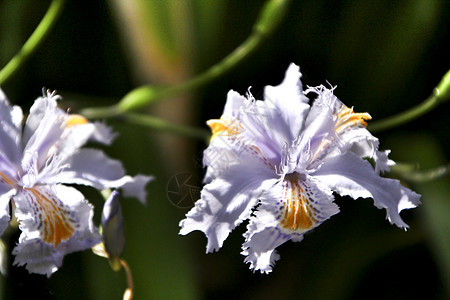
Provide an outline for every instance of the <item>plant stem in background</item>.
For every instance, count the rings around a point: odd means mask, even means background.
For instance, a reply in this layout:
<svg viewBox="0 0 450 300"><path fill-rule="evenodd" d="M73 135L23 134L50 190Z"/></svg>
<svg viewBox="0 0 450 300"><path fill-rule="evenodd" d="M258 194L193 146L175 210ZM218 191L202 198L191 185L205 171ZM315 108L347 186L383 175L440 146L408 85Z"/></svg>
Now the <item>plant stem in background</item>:
<svg viewBox="0 0 450 300"><path fill-rule="evenodd" d="M174 96L181 93L187 92L200 87L216 79L225 74L235 67L256 50L267 37L271 35L286 13L290 0L271 0L266 3L253 27L251 35L238 47L221 61L204 72L185 82L175 86L152 86L148 85L139 87L131 91L116 105L109 107L82 109L81 114L88 118L110 117L146 106L157 101Z"/></svg>
<svg viewBox="0 0 450 300"><path fill-rule="evenodd" d="M197 128L186 126L177 125L156 117L150 115L134 113L127 113L122 115L125 120L131 123L149 127L154 129L161 130L184 136L202 140L208 143L210 137L210 133L206 130L201 128Z"/></svg>
<svg viewBox="0 0 450 300"><path fill-rule="evenodd" d="M66 0L53 0L45 15L35 30L29 38L22 47L20 51L14 56L0 72L0 86L2 85L16 73L20 69L38 48L42 43L45 39L55 24L63 8L64 4Z"/></svg>
<svg viewBox="0 0 450 300"><path fill-rule="evenodd" d="M444 76L441 81L438 85L433 91L432 95L420 104L406 111L379 121L373 123L369 125L370 132L377 132L385 130L402 125L415 119L427 113L433 109L440 104L450 99L450 70Z"/></svg>
<svg viewBox="0 0 450 300"><path fill-rule="evenodd" d="M397 164L391 167L391 172L397 175L401 178L413 182L419 182L423 183L433 181L441 178L447 176L450 172L450 162L449 164L443 165L436 168L431 169L427 170L418 170L417 166L408 164Z"/></svg>

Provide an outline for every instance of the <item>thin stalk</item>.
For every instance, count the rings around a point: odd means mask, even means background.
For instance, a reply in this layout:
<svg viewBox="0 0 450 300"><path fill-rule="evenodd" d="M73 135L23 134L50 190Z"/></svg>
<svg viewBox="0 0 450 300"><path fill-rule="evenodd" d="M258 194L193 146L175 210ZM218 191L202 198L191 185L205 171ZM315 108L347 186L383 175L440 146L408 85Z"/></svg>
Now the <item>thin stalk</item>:
<svg viewBox="0 0 450 300"><path fill-rule="evenodd" d="M134 113L126 113L121 116L128 122L136 124L158 130L170 132L176 134L187 137L198 139L204 141L208 141L210 137L210 133L205 129L186 126L182 126L174 124L164 120L150 115Z"/></svg>
<svg viewBox="0 0 450 300"><path fill-rule="evenodd" d="M382 131L402 125L415 119L427 113L443 102L448 101L450 97L450 69L444 76L438 85L433 91L432 95L423 102L415 107L398 114L376 122L374 122L368 126L369 130L372 132Z"/></svg>
<svg viewBox="0 0 450 300"><path fill-rule="evenodd" d="M392 173L396 174L403 179L413 182L423 182L421 183L433 181L444 177L450 175L450 164L443 165L436 168L431 169L427 170L418 170L416 166L412 165L401 164L397 164L391 167Z"/></svg>
<svg viewBox="0 0 450 300"><path fill-rule="evenodd" d="M134 287L132 275L131 270L127 263L124 259L121 259L120 262L125 271L127 280L127 288L124 293L123 298L123 300L131 300L133 297L133 293Z"/></svg>
<svg viewBox="0 0 450 300"><path fill-rule="evenodd" d="M160 100L172 97L178 94L187 92L200 87L224 75L252 54L262 43L267 37L271 35L286 13L290 0L271 0L266 3L253 27L251 35L238 47L221 61L200 74L185 82L175 86L155 86L147 85L139 87L126 94L118 104L112 107L90 108L82 110L81 114L89 118L109 117L115 115L138 109Z"/></svg>
<svg viewBox="0 0 450 300"><path fill-rule="evenodd" d="M0 86L2 85L16 73L27 61L35 52L39 47L48 35L55 24L62 10L66 0L53 0L48 9L45 15L35 30L29 38L22 47L20 51L14 56L0 72Z"/></svg>

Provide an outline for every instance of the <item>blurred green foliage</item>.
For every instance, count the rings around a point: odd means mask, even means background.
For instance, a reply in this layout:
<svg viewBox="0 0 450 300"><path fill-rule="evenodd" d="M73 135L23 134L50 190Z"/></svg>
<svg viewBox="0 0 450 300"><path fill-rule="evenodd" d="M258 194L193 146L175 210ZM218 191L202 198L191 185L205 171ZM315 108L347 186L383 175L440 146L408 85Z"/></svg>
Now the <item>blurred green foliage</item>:
<svg viewBox="0 0 450 300"><path fill-rule="evenodd" d="M175 207L167 198L167 183L177 172L192 172L200 183L203 171L198 163L205 145L195 140L188 140L189 146L196 149L194 157L182 148L176 150L178 157L192 166L189 170L168 167L167 157L157 141L164 134L116 120L107 121L121 135L107 151L112 156L122 160L129 173L152 173L158 179L149 186L148 204L144 207L134 199L122 199L128 243L124 255L133 270L137 299L272 299L277 298L332 299L443 299L448 296L449 278L448 176L437 182L410 185L422 194L423 207L402 213L411 230L404 232L385 221L385 212L375 209L370 200L336 199L342 211L308 235L301 243L287 243L278 248L281 258L270 275L252 274L239 253L244 227L238 227L218 253L204 255L206 240L200 232L178 237L178 223L188 210ZM273 35L256 53L225 76L190 95L193 102L179 113L196 116L191 125L203 126L205 120L220 117L228 90L233 89L243 94L251 86L255 97L260 98L264 84L279 84L290 61L300 65L305 85L318 85L327 81L338 86L336 93L341 100L358 111L368 111L374 119L380 119L417 105L427 97L449 67L448 48L450 4L446 0L372 1L305 0L292 2L287 16ZM172 74L184 73L178 80L187 79L219 61L246 39L264 1L202 1L198 0L172 1L132 1L145 21L142 39L154 43L147 56L133 57L132 42L126 34L129 24L125 24L113 1L68 1L57 25L41 47L19 73L2 87L13 103L28 108L44 87L57 90L64 98L62 105L76 112L85 107L114 104L129 91L141 84L159 83L162 79L159 70L169 69ZM87 251L67 256L62 268L49 279L38 275L30 275L22 268L10 267L1 291L3 299L23 299L31 293L34 297L53 299L119 299L125 288L125 275L111 270L106 260ZM395 129L377 134L383 149L393 148L392 158L398 161L422 164L423 168L434 168L450 159L450 138L448 123L449 104L447 103L420 119ZM31 34L45 13L50 1L38 0L1 0L0 5L0 66L4 66ZM142 67L140 59L155 60L158 68L147 70L152 76L138 77L135 72ZM86 194L95 205L98 225L102 201L95 192L86 189ZM18 236L17 232L8 242L12 248Z"/></svg>

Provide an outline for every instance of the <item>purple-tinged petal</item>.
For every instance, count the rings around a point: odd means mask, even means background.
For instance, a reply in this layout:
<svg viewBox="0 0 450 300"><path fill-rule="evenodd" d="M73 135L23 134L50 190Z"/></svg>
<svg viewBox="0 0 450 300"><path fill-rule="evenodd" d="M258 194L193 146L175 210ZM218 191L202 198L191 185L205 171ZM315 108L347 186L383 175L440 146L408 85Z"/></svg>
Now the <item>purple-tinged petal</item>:
<svg viewBox="0 0 450 300"><path fill-rule="evenodd" d="M83 117L76 115L68 115L66 119L67 119L64 132L55 150L55 153L61 162L70 159L71 156L78 152L80 148L90 140L105 144L109 144L115 137L110 128L101 123L90 123ZM79 124L74 125L70 124L72 118L82 119Z"/></svg>
<svg viewBox="0 0 450 300"><path fill-rule="evenodd" d="M280 119L280 112L275 109L275 108L267 106L263 101L250 101L241 116L243 130L241 132L242 137L246 142L247 144L251 144L260 149L262 154L271 164L276 165L281 160L281 149L287 144L291 143L291 134L288 125Z"/></svg>
<svg viewBox="0 0 450 300"><path fill-rule="evenodd" d="M42 187L25 190L13 197L16 205L16 216L20 224L21 233L18 245L12 250L15 257L14 265L25 266L29 272L47 275L48 277L62 265L63 258L66 254L87 249L100 242L100 236L92 221L93 213L93 208L76 189L57 184L53 189Z"/></svg>
<svg viewBox="0 0 450 300"><path fill-rule="evenodd" d="M308 115L306 122L307 127L311 126L311 123L315 122L319 116L325 114L333 120L333 133L326 137L316 135L315 140L324 138L328 141L322 141L320 147L322 148L325 146L326 151L322 151L322 155L317 157L317 160L322 160L325 155L334 155L345 152L349 150L353 151L362 157L372 157L379 144L378 140L369 133L365 128L367 125L366 121L371 119L370 115L366 113L355 113L352 108L346 106L333 94L334 88L330 89L320 85L319 87L309 88L306 93L312 92L318 94L314 102Z"/></svg>
<svg viewBox="0 0 450 300"><path fill-rule="evenodd" d="M110 185L116 185L115 182L126 176L121 162L107 157L102 151L95 149L89 149L85 148L80 150L63 162L68 165L59 175L57 178L52 178L62 183L77 184L88 185L98 189L103 189L113 187L115 187ZM50 178L47 183L53 183Z"/></svg>
<svg viewBox="0 0 450 300"><path fill-rule="evenodd" d="M388 156L391 151L389 150L385 150L383 151L375 151L374 155L375 167L375 172L378 174L390 171L390 167L396 164L395 163L394 161L389 159Z"/></svg>
<svg viewBox="0 0 450 300"><path fill-rule="evenodd" d="M247 239L243 245L243 250L242 254L248 256L244 261L250 263L250 269L259 270L263 273L269 273L274 263L279 257L275 252L275 248L289 240L298 241L302 240L304 233L318 226L333 215L339 212L337 205L333 203L333 198L330 190L320 184L313 179L302 176L298 174L290 174L285 177L285 179L265 193L260 198L260 203L248 226L247 231L243 236Z"/></svg>
<svg viewBox="0 0 450 300"><path fill-rule="evenodd" d="M12 252L15 256L14 265L23 266L31 273L41 274L50 277L62 264L64 253L57 251L51 246L42 243L39 239L35 238L36 239L27 239L17 245Z"/></svg>
<svg viewBox="0 0 450 300"><path fill-rule="evenodd" d="M308 104L309 100L303 93L303 88L300 79L302 75L301 74L298 66L292 63L289 66L285 74L285 78L281 84L277 86L266 86L264 90L264 95L265 103L274 107L280 112L280 117L290 130L291 136L291 141L298 137L303 127L305 119L309 109L309 105Z"/></svg>
<svg viewBox="0 0 450 300"><path fill-rule="evenodd" d="M124 176L128 180L123 184L116 187L121 189L125 197L134 197L138 199L142 204L145 204L147 198L146 185L150 182L154 180L153 176L140 175L132 176Z"/></svg>
<svg viewBox="0 0 450 300"><path fill-rule="evenodd" d="M56 100L49 98L39 98L35 103L30 110L30 114L28 118L24 133L23 146L22 169L25 170L32 168L39 170L44 167L50 157L54 154L55 148L55 144L60 140L64 130L64 114L62 114L56 106ZM33 108L37 104L37 115L35 115L35 111ZM28 120L31 120L31 125L28 124ZM45 109L44 114L40 113ZM30 138L25 138L27 134ZM37 124L34 122L40 122Z"/></svg>
<svg viewBox="0 0 450 300"><path fill-rule="evenodd" d="M93 123L89 123L94 126L94 130L90 138L90 140L104 144L109 145L113 142L117 135L117 134L112 131L111 127L110 127L103 123L99 122L95 122Z"/></svg>
<svg viewBox="0 0 450 300"><path fill-rule="evenodd" d="M20 108L16 106L11 107L5 95L1 89L0 90L0 158L3 162L15 167L20 164L20 160L21 136L22 133L21 128L22 116L22 112Z"/></svg>
<svg viewBox="0 0 450 300"><path fill-rule="evenodd" d="M234 119L238 118L240 111L241 107L243 107L246 101L246 98L235 91L234 90L230 90L227 95L227 98L222 117L227 118Z"/></svg>
<svg viewBox="0 0 450 300"><path fill-rule="evenodd" d="M300 241L304 235L296 236L282 232L278 227L267 227L262 230L258 231L255 230L258 226L253 223L255 219L252 219L248 227L248 231L246 241L243 245L243 250L241 254L246 256L244 262L250 264L250 269L255 271L258 270L262 273L270 273L276 261L279 260L280 256L274 249L287 241L294 239L296 241Z"/></svg>
<svg viewBox="0 0 450 300"><path fill-rule="evenodd" d="M113 188L124 188L124 196L136 197L145 204L146 195L145 190L145 185L153 178L150 176L139 175L135 177L127 176L120 161L111 159L105 155L102 151L93 149L81 149L62 163L69 165L57 176L47 179L46 183L57 183L78 184L91 186L98 189Z"/></svg>
<svg viewBox="0 0 450 300"><path fill-rule="evenodd" d="M313 170L321 164L321 159L333 150L333 142L336 138L334 130L334 122L330 114L329 108L325 106L320 108L320 109L316 107L316 112L312 120L309 114L307 118L307 124L304 129L300 138L296 145L294 144L291 150L291 155L294 158L292 163L295 167L295 171L302 172ZM291 165L288 168L288 172L294 171Z"/></svg>
<svg viewBox="0 0 450 300"><path fill-rule="evenodd" d="M228 164L230 160L235 160L235 157L245 146L240 135L242 128L239 117L239 113L245 102L247 99L236 92L231 90L227 95L227 99L223 113L220 119L213 119L206 122L211 129L212 133L210 144L204 153L203 160L204 166L208 166L204 181L205 183L209 183L213 178L220 175L216 172L221 170L221 165Z"/></svg>
<svg viewBox="0 0 450 300"><path fill-rule="evenodd" d="M55 94L48 91L41 97L37 98L31 107L30 112L25 123L22 140L23 140L23 148L26 145L41 125L43 120L52 116L56 116L56 120L61 115L62 111L57 108L57 101L61 98ZM61 118L60 122L64 121Z"/></svg>
<svg viewBox="0 0 450 300"><path fill-rule="evenodd" d="M267 167L250 163L245 161L240 164L235 164L224 170L220 178L215 179L204 187L201 193L201 199L197 201L195 207L187 214L185 219L180 222L180 234L185 235L192 231L197 230L204 232L208 240L207 247L207 252L217 251L222 245L224 241L232 230L244 220L250 216L251 212L257 201L257 197L262 193L264 189L269 188L276 180L272 171Z"/></svg>
<svg viewBox="0 0 450 300"><path fill-rule="evenodd" d="M212 134L211 139L211 143L214 143L216 136L227 137L231 137L239 134L241 129L239 117L240 108L243 107L246 100L246 98L231 90L227 95L227 99L223 113L220 119L212 119L207 121L207 125L211 128Z"/></svg>
<svg viewBox="0 0 450 300"><path fill-rule="evenodd" d="M11 107L11 106L6 96L1 88L0 89L0 120L5 120L9 123L13 125L19 132L21 132L21 128L23 119L23 115L22 111L20 107L16 106ZM20 134L17 136L20 140Z"/></svg>
<svg viewBox="0 0 450 300"><path fill-rule="evenodd" d="M377 208L385 208L387 212L387 219L392 223L402 228L408 228L408 226L401 218L399 212L404 209L414 208L420 204L420 195L402 186L398 180L383 178L379 176L368 162L360 158L353 153L348 152L340 156L331 157L326 159L320 169L315 172L313 176L341 195L347 195L355 199L360 197L365 198L373 198L374 204Z"/></svg>

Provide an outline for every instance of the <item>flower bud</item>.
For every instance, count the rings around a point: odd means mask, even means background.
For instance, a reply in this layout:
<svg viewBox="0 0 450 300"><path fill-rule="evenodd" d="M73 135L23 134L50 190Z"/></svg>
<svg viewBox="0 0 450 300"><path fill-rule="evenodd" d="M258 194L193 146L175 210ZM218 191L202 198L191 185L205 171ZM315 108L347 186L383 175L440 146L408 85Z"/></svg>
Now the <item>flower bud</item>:
<svg viewBox="0 0 450 300"><path fill-rule="evenodd" d="M119 194L117 191L113 191L107 200L104 205L102 216L102 233L105 249L108 254L108 257L112 266L114 270L120 270L120 257L122 254L125 247L126 239L125 233L123 225L123 216L119 199Z"/></svg>

